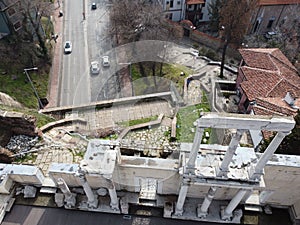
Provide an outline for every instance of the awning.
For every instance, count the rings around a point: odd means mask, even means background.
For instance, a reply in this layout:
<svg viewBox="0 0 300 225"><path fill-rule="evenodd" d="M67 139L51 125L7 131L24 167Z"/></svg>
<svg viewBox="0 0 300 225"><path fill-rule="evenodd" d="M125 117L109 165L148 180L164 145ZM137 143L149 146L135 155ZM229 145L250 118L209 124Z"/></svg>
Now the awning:
<svg viewBox="0 0 300 225"><path fill-rule="evenodd" d="M202 4L206 2L203 0L186 0L186 4L189 5L198 4Z"/></svg>

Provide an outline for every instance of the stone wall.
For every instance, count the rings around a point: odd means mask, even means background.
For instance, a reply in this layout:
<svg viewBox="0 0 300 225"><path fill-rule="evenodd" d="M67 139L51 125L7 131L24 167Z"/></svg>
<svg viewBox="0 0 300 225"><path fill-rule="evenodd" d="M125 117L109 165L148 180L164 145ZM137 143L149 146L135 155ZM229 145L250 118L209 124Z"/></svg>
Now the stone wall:
<svg viewBox="0 0 300 225"><path fill-rule="evenodd" d="M223 47L223 43L220 38L213 37L205 33L195 30L196 31L191 31L189 37L190 39L199 43L200 44L212 49L217 52L221 53ZM236 48L230 45L229 45L226 51L226 55L239 60L241 58L239 53Z"/></svg>
<svg viewBox="0 0 300 225"><path fill-rule="evenodd" d="M4 131L5 132L0 132L0 145L2 146L6 146L6 145L9 141L10 137L14 135L18 135L37 136L38 134L36 127L36 118L32 116L26 115L22 113L14 112L9 112L0 110L0 131Z"/></svg>

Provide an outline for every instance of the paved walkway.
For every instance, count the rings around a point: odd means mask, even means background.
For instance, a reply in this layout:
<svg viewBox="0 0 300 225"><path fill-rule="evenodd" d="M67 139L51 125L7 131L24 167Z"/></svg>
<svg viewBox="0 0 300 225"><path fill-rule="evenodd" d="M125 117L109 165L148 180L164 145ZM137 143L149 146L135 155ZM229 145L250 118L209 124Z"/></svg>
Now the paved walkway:
<svg viewBox="0 0 300 225"><path fill-rule="evenodd" d="M60 9L61 10L63 10L63 2L60 3L60 7L58 7L58 5L56 1L53 6L54 7L52 17L52 21L54 28L54 33L59 35L54 46L52 68L50 72L50 83L48 93L48 99L49 103L46 107L50 108L51 107L55 107L58 105L59 83L61 67L62 52L63 26L63 22L64 18L62 17L58 17Z"/></svg>
<svg viewBox="0 0 300 225"><path fill-rule="evenodd" d="M143 102L133 105L120 105L114 106L110 108L105 108L100 110L96 110L84 111L84 113L80 113L78 116L87 120L88 122L85 128L87 130L96 130L106 128L111 128L116 127L118 123L126 121L135 120L144 118L148 118L159 115L159 114L163 114L168 117L172 117L173 111L171 107L167 101L161 100L160 101L150 102Z"/></svg>

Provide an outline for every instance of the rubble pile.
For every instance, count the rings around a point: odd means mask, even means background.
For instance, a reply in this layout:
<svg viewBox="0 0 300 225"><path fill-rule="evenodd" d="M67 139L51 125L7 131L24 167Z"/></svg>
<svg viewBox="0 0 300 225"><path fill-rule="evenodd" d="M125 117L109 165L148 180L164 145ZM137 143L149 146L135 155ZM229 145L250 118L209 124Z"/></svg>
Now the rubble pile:
<svg viewBox="0 0 300 225"><path fill-rule="evenodd" d="M9 150L15 154L25 153L27 152L37 144L38 140L38 138L36 137L32 137L24 135L14 135L16 136L12 136L9 142L5 147L5 148Z"/></svg>

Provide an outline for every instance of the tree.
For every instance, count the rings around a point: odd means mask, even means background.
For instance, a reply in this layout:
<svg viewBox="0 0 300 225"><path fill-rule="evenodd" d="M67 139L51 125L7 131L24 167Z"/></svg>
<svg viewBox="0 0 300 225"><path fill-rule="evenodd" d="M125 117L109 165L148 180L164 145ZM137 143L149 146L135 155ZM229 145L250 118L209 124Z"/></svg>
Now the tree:
<svg viewBox="0 0 300 225"><path fill-rule="evenodd" d="M275 41L277 45L280 49L287 57L292 63L296 63L295 62L300 60L300 16L299 12L300 8L300 4L293 4L295 5L290 5L287 10L288 14L279 24L276 28L277 34L278 32L277 37Z"/></svg>
<svg viewBox="0 0 300 225"><path fill-rule="evenodd" d="M249 23L251 17L253 12L257 5L258 0L243 0L245 1L237 0L222 0L222 6L220 10L220 36L222 37L223 43L221 66L220 77L223 78L223 76L226 52L228 45L231 44L239 46L243 40L247 30Z"/></svg>
<svg viewBox="0 0 300 225"><path fill-rule="evenodd" d="M133 1L131 0L113 0L113 3L110 15L110 19L112 26L111 33L117 45L128 43L132 43L132 47L131 52L126 52L126 56L137 61L137 55L147 55L151 58L157 58L159 51L164 51L163 47L153 43L153 48L149 49L151 45L150 41L147 47L138 48L138 41L145 40L154 40L169 41L183 37L183 31L181 27L167 21L162 7L158 1L138 0ZM154 84L156 84L155 76L156 66L156 61L150 62L137 62L140 73L144 77L145 82L149 81L147 77L149 73L146 71L151 71L154 80ZM150 57L152 53L154 55Z"/></svg>
<svg viewBox="0 0 300 225"><path fill-rule="evenodd" d="M32 42L36 39L37 39L43 55L47 60L49 58L48 51L48 50L45 43L45 35L43 31L41 20L42 17L45 16L49 17L50 15L50 3L48 2L36 0L26 0L22 2L20 6L22 11L23 19L23 25L25 33L25 37Z"/></svg>
<svg viewBox="0 0 300 225"><path fill-rule="evenodd" d="M299 147L300 143L300 110L298 110L298 114L294 117L296 124L294 128L288 136L286 136L276 151L277 152L275 153L300 155Z"/></svg>
<svg viewBox="0 0 300 225"><path fill-rule="evenodd" d="M223 0L214 0L216 1L211 1L208 6L208 12L210 16L209 19L210 19L209 24L210 30L211 32L215 32L219 31L220 23L220 11L222 4Z"/></svg>

